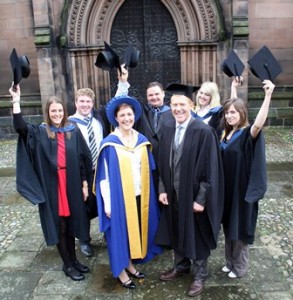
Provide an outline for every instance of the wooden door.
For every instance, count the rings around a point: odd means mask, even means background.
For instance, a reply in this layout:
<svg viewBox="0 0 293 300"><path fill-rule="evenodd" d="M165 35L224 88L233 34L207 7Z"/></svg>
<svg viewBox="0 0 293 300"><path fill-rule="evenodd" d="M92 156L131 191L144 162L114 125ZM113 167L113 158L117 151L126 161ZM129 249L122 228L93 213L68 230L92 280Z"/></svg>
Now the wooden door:
<svg viewBox="0 0 293 300"><path fill-rule="evenodd" d="M147 84L152 81L159 81L165 88L168 83L176 81L180 82L180 53L177 44L177 34L175 26L171 16L169 12L163 4L158 0L126 0L115 17L111 31L110 44L122 59L124 51L128 44L131 44L140 51L139 61L137 67L129 69L129 83L132 85L128 94L144 101ZM114 96L117 86L117 77L116 70L110 71L111 87L111 95Z"/></svg>

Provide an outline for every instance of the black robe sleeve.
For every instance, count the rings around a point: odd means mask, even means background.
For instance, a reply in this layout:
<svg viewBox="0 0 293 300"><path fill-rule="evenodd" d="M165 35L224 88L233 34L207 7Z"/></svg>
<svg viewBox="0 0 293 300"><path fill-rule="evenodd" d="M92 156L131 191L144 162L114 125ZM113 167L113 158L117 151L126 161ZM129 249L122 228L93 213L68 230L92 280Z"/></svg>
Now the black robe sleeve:
<svg viewBox="0 0 293 300"><path fill-rule="evenodd" d="M28 131L28 128L21 115L22 114L13 114L13 121L15 129L19 134L17 145L16 160L16 182L17 190L24 198L28 200L33 204L39 204L45 202L45 199L41 185L33 167L28 151L29 151L26 143Z"/></svg>

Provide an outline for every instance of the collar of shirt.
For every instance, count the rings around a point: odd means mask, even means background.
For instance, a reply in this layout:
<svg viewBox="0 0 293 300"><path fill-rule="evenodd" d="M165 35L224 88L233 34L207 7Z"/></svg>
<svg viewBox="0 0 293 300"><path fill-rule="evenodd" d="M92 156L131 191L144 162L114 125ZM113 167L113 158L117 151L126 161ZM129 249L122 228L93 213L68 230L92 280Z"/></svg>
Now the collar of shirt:
<svg viewBox="0 0 293 300"><path fill-rule="evenodd" d="M158 107L153 107L152 105L148 104L148 105L153 112L157 111L157 113L159 113L164 109L165 105L163 104L162 106Z"/></svg>
<svg viewBox="0 0 293 300"><path fill-rule="evenodd" d="M90 117L91 119L92 115L92 114L87 115L89 116L84 116L80 114L77 112L73 115L73 117L83 120L88 117Z"/></svg>
<svg viewBox="0 0 293 300"><path fill-rule="evenodd" d="M186 129L191 119L191 115L186 121L180 124L176 122L176 129L179 125L185 130Z"/></svg>

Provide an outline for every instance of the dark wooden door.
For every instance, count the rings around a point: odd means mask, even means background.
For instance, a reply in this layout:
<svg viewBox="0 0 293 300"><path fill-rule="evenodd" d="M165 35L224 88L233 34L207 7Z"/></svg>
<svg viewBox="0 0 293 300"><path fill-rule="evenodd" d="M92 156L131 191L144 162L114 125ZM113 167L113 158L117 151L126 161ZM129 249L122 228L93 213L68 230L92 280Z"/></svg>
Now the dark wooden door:
<svg viewBox="0 0 293 300"><path fill-rule="evenodd" d="M165 88L168 83L176 81L180 81L180 56L179 49L177 45L177 34L175 25L169 12L163 4L158 0L126 0L115 17L111 31L110 43L112 47L119 55L122 59L124 51L128 44L131 44L140 51L139 61L137 67L129 69L129 83L132 85L128 94L144 101L147 84L152 81L159 81ZM111 94L114 95L117 87L117 77L116 70L112 70L110 74L111 82Z"/></svg>

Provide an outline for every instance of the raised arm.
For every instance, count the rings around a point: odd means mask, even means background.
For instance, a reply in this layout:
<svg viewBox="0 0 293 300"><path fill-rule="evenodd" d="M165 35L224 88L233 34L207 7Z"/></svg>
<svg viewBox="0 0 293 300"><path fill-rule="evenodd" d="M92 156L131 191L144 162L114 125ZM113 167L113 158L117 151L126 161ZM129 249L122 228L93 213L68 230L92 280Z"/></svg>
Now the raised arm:
<svg viewBox="0 0 293 300"><path fill-rule="evenodd" d="M241 85L243 81L243 79L240 75L240 77L234 77L234 78L231 84L231 93L230 98L232 99L237 98L237 87Z"/></svg>
<svg viewBox="0 0 293 300"><path fill-rule="evenodd" d="M118 82L118 87L115 96L116 97L124 95L128 95L128 90L130 86L130 85L128 82L128 72L124 65L121 65L121 70L122 70L121 74L119 70L117 70Z"/></svg>
<svg viewBox="0 0 293 300"><path fill-rule="evenodd" d="M19 84L18 86L17 84L16 89L14 92L12 85L11 88L10 87L9 92L12 97L13 113L13 121L14 127L17 133L18 133L24 138L28 137L27 136L28 129L27 125L23 119L21 114L20 101L20 97L21 93Z"/></svg>
<svg viewBox="0 0 293 300"><path fill-rule="evenodd" d="M20 97L21 93L20 91L20 87L18 84L16 87L16 91L13 90L13 86L10 87L9 92L12 97L12 102L11 100L13 107L13 114L17 114L21 112L20 103Z"/></svg>
<svg viewBox="0 0 293 300"><path fill-rule="evenodd" d="M263 83L264 84L263 88L265 92L265 97L261 107L251 128L251 136L255 139L262 128L263 127L268 115L271 98L275 85L269 80L264 80Z"/></svg>

